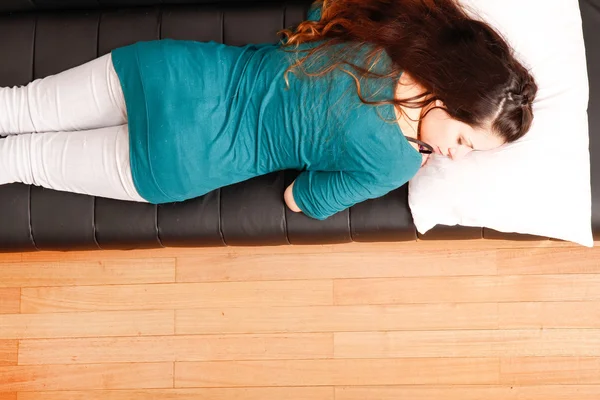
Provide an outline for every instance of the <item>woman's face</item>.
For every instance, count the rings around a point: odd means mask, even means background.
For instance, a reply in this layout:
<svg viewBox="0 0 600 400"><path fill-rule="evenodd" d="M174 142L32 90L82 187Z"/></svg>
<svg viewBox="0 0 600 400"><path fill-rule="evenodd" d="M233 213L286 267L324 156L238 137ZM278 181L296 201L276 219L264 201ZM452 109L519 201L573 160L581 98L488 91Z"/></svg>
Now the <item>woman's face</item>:
<svg viewBox="0 0 600 400"><path fill-rule="evenodd" d="M492 134L488 130L476 129L464 123L452 118L442 109L436 107L428 112L421 122L420 131L420 140L430 145L434 148L434 153L450 157L454 160L459 159L463 157L472 151L478 151L491 150L499 147L504 144L504 139ZM438 101L435 106L443 106L443 103Z"/></svg>

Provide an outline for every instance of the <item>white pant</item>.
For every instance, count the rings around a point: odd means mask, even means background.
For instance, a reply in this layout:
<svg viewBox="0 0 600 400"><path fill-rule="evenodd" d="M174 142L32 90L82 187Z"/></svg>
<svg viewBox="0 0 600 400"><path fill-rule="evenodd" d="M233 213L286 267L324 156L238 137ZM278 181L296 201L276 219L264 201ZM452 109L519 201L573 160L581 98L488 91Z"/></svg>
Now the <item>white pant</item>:
<svg viewBox="0 0 600 400"><path fill-rule="evenodd" d="M134 187L130 166L127 115L123 93L109 53L96 59L58 74L34 81L25 86L0 89L0 136L8 136L0 140L0 185L18 182L41 186L51 189L124 200L145 202Z"/></svg>

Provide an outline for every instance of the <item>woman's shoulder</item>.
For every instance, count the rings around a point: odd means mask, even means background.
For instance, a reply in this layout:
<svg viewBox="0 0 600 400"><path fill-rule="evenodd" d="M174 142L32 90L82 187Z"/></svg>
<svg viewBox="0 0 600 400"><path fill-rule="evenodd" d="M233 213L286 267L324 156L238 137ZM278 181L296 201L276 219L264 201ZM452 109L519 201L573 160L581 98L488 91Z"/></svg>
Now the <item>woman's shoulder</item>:
<svg viewBox="0 0 600 400"><path fill-rule="evenodd" d="M412 177L421 166L422 156L411 144L406 138L397 122L393 120L392 111L393 106L378 107L363 105L349 112L348 118L344 135L345 141L346 155L351 159L344 161L354 168L359 169L371 174L375 180L389 180L393 182L400 182L408 177ZM351 115L358 112L356 116Z"/></svg>
<svg viewBox="0 0 600 400"><path fill-rule="evenodd" d="M323 2L322 0L316 0L311 4L307 13L307 20L314 21L319 21L321 18L321 14L322 10Z"/></svg>

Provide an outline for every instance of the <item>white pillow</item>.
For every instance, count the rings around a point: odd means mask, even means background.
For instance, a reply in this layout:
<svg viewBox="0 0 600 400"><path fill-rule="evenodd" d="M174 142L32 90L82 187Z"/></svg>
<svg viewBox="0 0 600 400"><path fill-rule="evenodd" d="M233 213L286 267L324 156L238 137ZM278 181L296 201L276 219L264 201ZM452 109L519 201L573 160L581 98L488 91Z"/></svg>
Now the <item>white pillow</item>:
<svg viewBox="0 0 600 400"><path fill-rule="evenodd" d="M518 58L529 68L540 86L534 106L534 124L524 138L495 150L471 153L461 160L453 161L445 157L433 154L427 163L409 183L409 205L417 230L423 235L437 224L487 227L498 231L537 235L569 241L592 248L590 163L587 107L589 95L589 88L581 19L578 0L462 0L464 4L476 12L475 17L486 21L500 31L516 51Z"/></svg>

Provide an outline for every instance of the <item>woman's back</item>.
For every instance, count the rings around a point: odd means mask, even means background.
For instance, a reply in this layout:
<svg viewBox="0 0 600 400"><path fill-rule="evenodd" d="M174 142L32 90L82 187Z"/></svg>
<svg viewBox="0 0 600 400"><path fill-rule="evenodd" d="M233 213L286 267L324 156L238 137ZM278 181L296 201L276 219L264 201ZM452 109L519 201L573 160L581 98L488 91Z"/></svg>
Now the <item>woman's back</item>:
<svg viewBox="0 0 600 400"><path fill-rule="evenodd" d="M214 189L281 169L304 169L318 171L361 171L376 188L379 177L385 177L387 192L416 173L421 160L420 155L408 144L396 124L383 121L378 112L388 119L394 118L393 108L376 108L362 104L358 98L352 77L340 70L316 79L290 74L288 89L283 74L292 61L292 53L285 52L276 44L249 45L241 47L209 42L166 40L142 42L112 51L113 63L123 85L130 125L132 174L141 195L155 203L179 201L202 195ZM381 91L383 96L390 96L393 90L392 86ZM373 189L373 196L385 194ZM407 162L406 171L398 171Z"/></svg>

